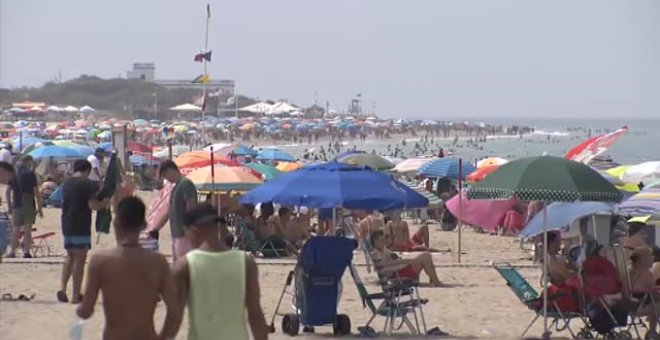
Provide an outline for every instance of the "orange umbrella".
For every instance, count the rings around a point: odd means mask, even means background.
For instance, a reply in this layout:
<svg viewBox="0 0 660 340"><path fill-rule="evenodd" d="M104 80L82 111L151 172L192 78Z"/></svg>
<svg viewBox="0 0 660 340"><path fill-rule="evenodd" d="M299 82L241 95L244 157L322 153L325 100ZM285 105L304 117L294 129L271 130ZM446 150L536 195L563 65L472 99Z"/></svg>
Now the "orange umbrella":
<svg viewBox="0 0 660 340"><path fill-rule="evenodd" d="M302 163L298 162L280 162L275 168L283 172L289 172L294 171L303 167L304 166Z"/></svg>
<svg viewBox="0 0 660 340"><path fill-rule="evenodd" d="M481 181L494 171L500 166L498 165L485 165L480 167L476 170L468 175L466 178L467 181L472 183Z"/></svg>
<svg viewBox="0 0 660 340"><path fill-rule="evenodd" d="M499 166L508 162L507 160L499 157L490 157L484 159L477 162L477 168L481 168L487 166Z"/></svg>
<svg viewBox="0 0 660 340"><path fill-rule="evenodd" d="M200 167L206 166L210 165L211 159L210 152L198 150L194 151L186 152L175 158L174 162L176 163L179 168ZM240 164L217 154L214 154L214 164L223 164L229 166L240 166Z"/></svg>
<svg viewBox="0 0 660 340"><path fill-rule="evenodd" d="M190 179L196 186L198 190L205 191L217 190L220 191L229 191L234 190L243 191L247 191L263 183L261 179L256 177L242 167L229 167L216 165L213 169L209 166L197 169L189 173L186 177Z"/></svg>

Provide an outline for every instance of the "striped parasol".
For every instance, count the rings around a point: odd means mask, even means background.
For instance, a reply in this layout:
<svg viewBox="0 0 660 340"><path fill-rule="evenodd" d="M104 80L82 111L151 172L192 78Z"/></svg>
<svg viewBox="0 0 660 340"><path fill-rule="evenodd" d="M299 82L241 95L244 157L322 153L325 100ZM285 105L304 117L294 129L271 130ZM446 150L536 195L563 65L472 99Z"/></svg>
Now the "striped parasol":
<svg viewBox="0 0 660 340"><path fill-rule="evenodd" d="M635 217L638 216L644 216L651 215L660 217L660 187L653 187L645 189L619 205L619 212L623 215L627 215Z"/></svg>

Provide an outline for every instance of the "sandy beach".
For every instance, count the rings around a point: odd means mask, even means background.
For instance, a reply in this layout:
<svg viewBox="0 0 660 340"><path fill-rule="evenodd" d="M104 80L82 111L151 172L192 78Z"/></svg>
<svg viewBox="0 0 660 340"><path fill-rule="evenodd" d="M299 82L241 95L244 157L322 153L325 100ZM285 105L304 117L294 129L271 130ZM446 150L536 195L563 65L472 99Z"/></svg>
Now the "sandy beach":
<svg viewBox="0 0 660 340"><path fill-rule="evenodd" d="M463 232L462 250L462 265L457 264L457 232L436 231L433 225L431 246L442 249L452 249L449 253L433 254L441 280L450 287L444 288L420 288L420 294L431 301L424 310L429 327L438 326L453 336L449 338L484 338L517 339L534 315L521 304L494 269L489 267L490 261L502 261L529 266L530 262L525 259L527 255L520 248L516 239L476 233L472 231ZM0 302L0 338L4 340L25 339L66 339L71 325L75 319L75 305L57 303L55 297L59 282L61 256L52 256L29 260L17 259L5 259L0 266L0 293L23 294L36 294L35 299L29 302ZM294 268L294 259L268 260L259 259L259 263L262 306L269 323L288 272ZM343 279L343 292L339 310L350 316L354 335L358 326L364 324L370 316L369 310L363 307L351 275L347 272ZM43 219L38 220L35 234L51 231L57 232L50 240L54 254L62 253L62 242L59 223L60 209L47 208ZM84 339L100 339L103 326L103 312L99 301L95 314L84 326ZM371 293L380 289L375 282L375 275L367 272L363 254L356 253L353 261ZM533 284L538 285L540 276L538 268L524 268L520 270ZM161 237L161 251L167 256L171 256L169 232L162 232ZM317 327L316 335L305 335L304 338L325 337L332 334L332 327ZM102 235L96 249L114 246L114 236ZM290 338L281 332L281 317L275 319L276 331L270 338L277 339ZM160 325L164 317L164 307L161 303L155 316L156 324ZM187 324L184 320L178 339L186 339ZM291 312L290 301L286 296L282 311ZM141 191L140 195L148 204L153 194ZM531 335L539 334L543 323L539 322L532 330ZM382 329L383 319L377 320L373 325L377 330ZM401 337L410 337L405 333L401 333Z"/></svg>

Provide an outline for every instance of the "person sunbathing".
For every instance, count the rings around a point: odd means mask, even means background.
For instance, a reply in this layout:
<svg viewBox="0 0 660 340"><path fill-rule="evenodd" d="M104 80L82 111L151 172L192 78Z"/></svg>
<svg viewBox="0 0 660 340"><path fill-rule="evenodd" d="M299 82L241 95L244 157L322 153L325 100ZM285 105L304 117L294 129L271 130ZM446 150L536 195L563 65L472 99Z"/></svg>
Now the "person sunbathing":
<svg viewBox="0 0 660 340"><path fill-rule="evenodd" d="M408 224L402 220L398 222L393 221L390 217L385 217L384 220L385 224L385 228L390 237L391 242L390 249L399 252L416 252L420 251L427 252L438 252L438 249L429 248L430 237L428 224L425 223L421 225L415 234L411 238Z"/></svg>
<svg viewBox="0 0 660 340"><path fill-rule="evenodd" d="M443 285L438 277L431 254L427 252L422 253L411 259L404 259L400 258L394 253L387 249L386 244L386 234L381 230L373 232L370 236L370 242L372 246L372 250L371 255L375 265L378 270L392 278L398 278L415 281L419 281L419 274L423 271L429 276L431 285L438 287Z"/></svg>
<svg viewBox="0 0 660 340"><path fill-rule="evenodd" d="M368 211L360 211L356 213L360 220L357 225L358 226L357 230L359 242L365 242L372 232L383 229L385 225L384 219L376 217L372 212Z"/></svg>
<svg viewBox="0 0 660 340"><path fill-rule="evenodd" d="M631 256L631 264L629 270L629 276L631 284L632 296L641 300L643 306L640 311L640 315L648 316L649 328L648 334L656 334L658 322L658 315L657 308L660 306L652 304L648 290L656 289L656 284L654 276L651 270L653 263L653 251L648 247L639 247L634 250ZM652 292L655 301L659 301L660 295L656 292Z"/></svg>

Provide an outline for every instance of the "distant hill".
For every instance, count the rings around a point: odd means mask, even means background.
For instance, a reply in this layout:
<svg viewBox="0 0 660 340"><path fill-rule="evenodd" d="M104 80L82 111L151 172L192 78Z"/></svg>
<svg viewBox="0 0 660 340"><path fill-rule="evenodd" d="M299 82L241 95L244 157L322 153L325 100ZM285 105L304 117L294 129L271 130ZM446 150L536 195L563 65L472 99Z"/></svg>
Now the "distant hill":
<svg viewBox="0 0 660 340"><path fill-rule="evenodd" d="M125 116L148 118L154 117L154 103L157 95L159 118L163 118L170 114L168 108L184 103L191 103L198 99L201 94L199 90L189 89L169 89L139 80L121 79L104 79L94 76L84 76L61 83L50 82L39 88L0 89L0 108L9 108L11 103L27 100L47 103L47 105L56 105L60 106L73 105L78 107L88 105L98 110ZM212 97L207 99L208 112L216 112L218 104L222 108L226 106L228 97ZM238 107L249 105L257 101L250 98L238 95Z"/></svg>

